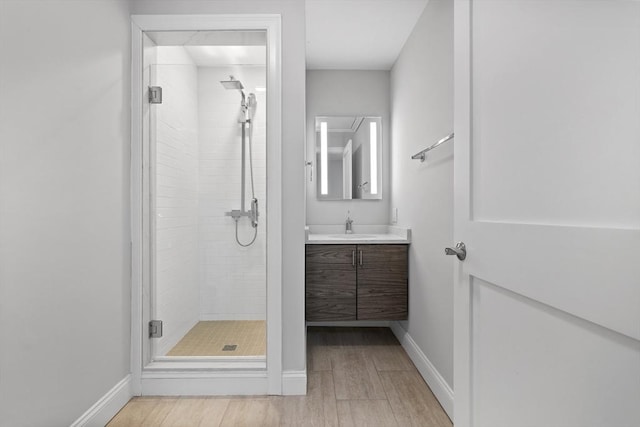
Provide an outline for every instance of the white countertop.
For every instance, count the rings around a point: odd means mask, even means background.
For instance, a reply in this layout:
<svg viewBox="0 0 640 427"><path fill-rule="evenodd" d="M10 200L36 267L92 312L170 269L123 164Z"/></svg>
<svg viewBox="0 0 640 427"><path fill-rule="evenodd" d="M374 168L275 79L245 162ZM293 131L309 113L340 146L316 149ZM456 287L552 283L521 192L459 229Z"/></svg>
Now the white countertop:
<svg viewBox="0 0 640 427"><path fill-rule="evenodd" d="M411 231L409 228L385 225L357 225L353 224L353 234L345 234L345 225L310 225L305 227L305 240L306 244L409 244L411 240Z"/></svg>

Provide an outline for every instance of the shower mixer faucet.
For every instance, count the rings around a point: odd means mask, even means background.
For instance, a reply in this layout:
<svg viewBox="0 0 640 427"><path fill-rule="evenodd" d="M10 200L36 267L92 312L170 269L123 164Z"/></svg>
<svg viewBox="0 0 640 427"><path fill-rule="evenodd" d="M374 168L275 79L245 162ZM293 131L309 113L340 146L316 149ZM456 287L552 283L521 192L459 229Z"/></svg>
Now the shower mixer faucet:
<svg viewBox="0 0 640 427"><path fill-rule="evenodd" d="M251 224L253 228L257 228L258 226L258 218L259 214L258 207L258 199L254 197L252 200L251 205L251 209L249 212L250 214Z"/></svg>

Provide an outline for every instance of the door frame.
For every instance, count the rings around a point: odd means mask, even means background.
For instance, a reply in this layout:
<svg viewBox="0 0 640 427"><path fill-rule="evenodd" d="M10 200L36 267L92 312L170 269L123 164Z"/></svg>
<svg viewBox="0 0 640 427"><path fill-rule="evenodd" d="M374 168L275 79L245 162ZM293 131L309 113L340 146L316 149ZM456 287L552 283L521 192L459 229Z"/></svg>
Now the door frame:
<svg viewBox="0 0 640 427"><path fill-rule="evenodd" d="M281 119L282 115L281 78L281 16L276 14L223 14L219 15L131 15L132 50L131 55L131 279L132 284L131 305L131 356L132 390L134 395L167 395L282 394L282 230ZM267 334L266 369L255 364L224 362L214 364L183 362L162 362L146 366L149 359L144 306L148 302L150 271L145 271L148 267L149 230L148 224L148 203L145 199L145 174L148 167L144 153L143 132L143 31L191 31L195 30L207 31L224 30L261 30L267 33L267 196L266 234L267 260L266 271L267 299L266 316Z"/></svg>
<svg viewBox="0 0 640 427"><path fill-rule="evenodd" d="M454 242L463 241L468 235L468 231L461 228L471 218L470 193L470 168L471 96L471 0L459 0L454 3L454 130L456 141L454 147L455 166L454 171ZM454 335L453 339L454 349L454 407L453 420L456 426L472 426L470 410L471 398L469 384L471 361L469 356L471 327L471 318L468 309L471 299L471 288L468 278L464 273L464 262L456 262L454 268Z"/></svg>

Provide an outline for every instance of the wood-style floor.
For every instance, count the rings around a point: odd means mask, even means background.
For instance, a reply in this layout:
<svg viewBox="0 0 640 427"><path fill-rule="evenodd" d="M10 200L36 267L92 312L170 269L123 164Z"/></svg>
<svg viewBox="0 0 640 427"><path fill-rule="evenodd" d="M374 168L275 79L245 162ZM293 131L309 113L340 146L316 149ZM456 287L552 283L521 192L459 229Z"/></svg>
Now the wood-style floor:
<svg viewBox="0 0 640 427"><path fill-rule="evenodd" d="M327 328L313 327L308 330L308 350L307 354L308 394L303 396L215 397L141 397L132 399L111 421L107 426L150 426L157 427L180 426L342 426L391 427L396 426L451 427L451 422L394 336L388 328Z"/></svg>

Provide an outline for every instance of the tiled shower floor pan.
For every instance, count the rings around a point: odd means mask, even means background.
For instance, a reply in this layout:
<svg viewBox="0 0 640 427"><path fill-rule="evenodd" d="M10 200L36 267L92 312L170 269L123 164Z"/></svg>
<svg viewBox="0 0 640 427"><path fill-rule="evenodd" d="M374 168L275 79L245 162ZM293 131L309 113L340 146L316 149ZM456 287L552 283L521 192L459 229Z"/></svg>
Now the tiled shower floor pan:
<svg viewBox="0 0 640 427"><path fill-rule="evenodd" d="M266 351L266 330L265 321L259 320L240 320L228 321L200 321L168 352L166 356L264 356Z"/></svg>

